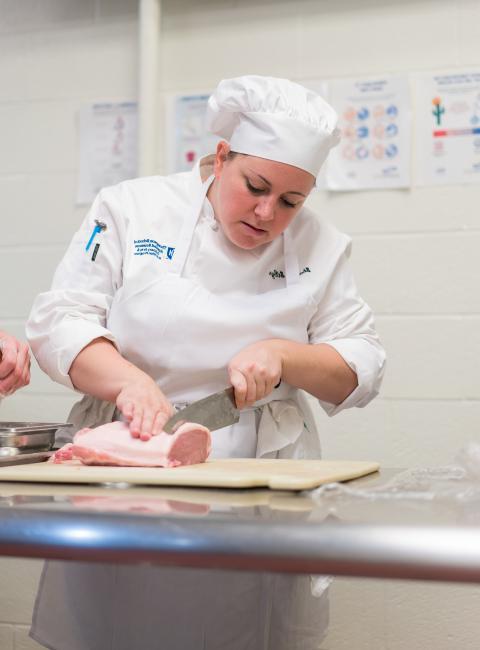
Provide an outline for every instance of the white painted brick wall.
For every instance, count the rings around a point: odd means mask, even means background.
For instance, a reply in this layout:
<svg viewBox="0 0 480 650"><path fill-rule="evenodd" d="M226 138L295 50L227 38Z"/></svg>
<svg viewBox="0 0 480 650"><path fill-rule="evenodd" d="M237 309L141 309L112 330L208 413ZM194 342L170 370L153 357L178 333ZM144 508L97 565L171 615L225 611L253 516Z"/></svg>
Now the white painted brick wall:
<svg viewBox="0 0 480 650"><path fill-rule="evenodd" d="M479 435L480 387L477 378L480 347L479 270L478 262L480 186L449 186L395 191L329 194L317 192L309 203L353 237L353 263L361 290L376 312L378 327L389 354L388 371L381 397L367 408L346 412L332 419L318 416L325 456L373 458L388 466L449 463L461 445ZM137 0L0 0L0 228L0 325L20 335L34 295L48 286L54 266L86 210L74 206L77 163L76 113L83 102L136 98ZM368 2L301 0L164 0L160 62L160 115L168 93L212 89L221 77L254 72L289 77L300 80L390 72L403 73L462 65L480 65L480 3L476 0L372 0ZM479 588L419 583L400 583L341 579L332 588L332 619L323 650L391 650L417 648L477 650ZM28 638L27 631L40 563L12 559L0 561L0 650L37 648ZM54 385L34 367L31 386L2 403L1 419L64 419L75 397L71 391ZM160 138L160 170L165 164L163 132Z"/></svg>
<svg viewBox="0 0 480 650"><path fill-rule="evenodd" d="M31 650L42 647L28 637L29 626L39 578L43 562L35 560L19 560L8 558L0 558L0 573L1 577L0 590L0 650Z"/></svg>
<svg viewBox="0 0 480 650"><path fill-rule="evenodd" d="M370 650L459 650L476 650L478 646L478 610L480 603L480 592L476 587L468 585L447 585L439 583L364 580L360 581L337 579L332 586L330 632L325 643L325 650L356 650L362 648Z"/></svg>
<svg viewBox="0 0 480 650"><path fill-rule="evenodd" d="M0 215L0 326L23 338L24 322L35 294L48 288L54 268L72 234L85 214L86 208L75 208L77 156L76 116L81 104L96 100L134 99L136 90L136 2L120 0L24 0L20 3L0 0L0 194L3 200ZM33 650L41 647L27 636L42 562L38 561L9 559L0 559L0 650ZM1 419L64 420L76 398L73 392L55 385L33 364L31 386L1 403Z"/></svg>

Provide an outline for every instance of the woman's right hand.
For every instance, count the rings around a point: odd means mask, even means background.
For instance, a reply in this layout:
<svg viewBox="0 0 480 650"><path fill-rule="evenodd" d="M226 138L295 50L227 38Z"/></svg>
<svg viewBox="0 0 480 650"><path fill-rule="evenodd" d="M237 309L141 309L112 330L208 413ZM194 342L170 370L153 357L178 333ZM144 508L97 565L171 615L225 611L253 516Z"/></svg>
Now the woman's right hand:
<svg viewBox="0 0 480 650"><path fill-rule="evenodd" d="M101 337L93 340L83 348L74 360L70 368L69 375L73 385L76 389L108 402L115 403L129 426L132 436L147 441L154 435L161 433L166 422L174 412L173 407L153 379L140 369L122 357L112 342Z"/></svg>
<svg viewBox="0 0 480 650"><path fill-rule="evenodd" d="M116 400L116 405L129 425L130 431L133 437L146 441L162 432L164 426L168 420L174 413L173 407L155 382L149 376L136 378L125 385L118 394Z"/></svg>

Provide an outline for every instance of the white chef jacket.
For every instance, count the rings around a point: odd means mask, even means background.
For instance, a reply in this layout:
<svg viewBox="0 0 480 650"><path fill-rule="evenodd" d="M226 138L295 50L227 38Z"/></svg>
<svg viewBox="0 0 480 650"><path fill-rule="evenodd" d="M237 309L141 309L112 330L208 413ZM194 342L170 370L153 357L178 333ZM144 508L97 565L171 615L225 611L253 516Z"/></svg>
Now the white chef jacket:
<svg viewBox="0 0 480 650"><path fill-rule="evenodd" d="M190 173L129 181L101 191L57 270L51 290L37 297L27 325L27 335L40 366L56 381L71 387L68 371L77 354L92 340L102 336L114 342L125 357L153 376L170 400L196 399L228 385L227 359L219 349L235 328L224 311L204 353L210 369L202 376L202 352L190 351L197 358L196 380L188 387L189 357L176 357L167 372L154 360L165 338L168 325L155 337L140 336L131 322L155 319L158 309L170 310L170 304L144 300L150 286L171 283L177 253L188 239L188 253L180 277L215 299L225 297L234 312L236 304L253 305L248 314L258 319L251 333L244 325L238 335L240 347L265 337L264 332L294 331L298 341L333 345L358 375L358 386L340 406L321 404L330 416L349 406L364 406L377 394L384 365L384 353L374 329L371 311L358 294L348 264L350 240L304 207L281 238L251 251L241 249L228 242L214 216L197 168ZM110 646L129 649L141 630L144 648L172 650L176 648L201 647L211 650L227 647L240 650L318 647L325 625L325 594L306 577L274 577L252 574L221 574L170 569L49 562L45 568L35 608L32 636L49 647L64 650L91 650ZM264 457L319 457L319 439L301 394L284 383L268 398L257 403L253 412L258 440L256 455ZM71 414L78 426L93 425L112 420L115 406L86 396ZM199 217L187 238L185 223L197 201ZM266 323L255 313L268 303ZM135 311L120 295L137 298ZM95 219L107 227L94 235ZM176 327L171 327L167 338L172 345ZM208 319L197 327L208 333ZM237 307L235 317L248 321ZM293 312L289 307L288 296L293 296ZM296 325L289 327L289 312ZM188 623L178 623L186 613ZM292 249L298 265L292 264ZM293 276L293 290L288 285Z"/></svg>
<svg viewBox="0 0 480 650"><path fill-rule="evenodd" d="M198 184L200 171L197 166L193 171L164 177L150 177L127 181L101 191L67 251L55 274L51 290L37 296L27 326L27 337L40 366L54 380L73 388L68 372L75 357L93 339L104 337L118 345L116 332L108 327L109 315L118 290L132 294L168 275L175 261L175 250L181 245L186 216L191 210ZM302 208L289 227L289 235L298 260L298 282L309 297L305 340L312 344L326 343L335 348L357 375L358 387L339 405L320 403L329 416L349 407L366 405L378 392L383 372L385 355L375 331L371 310L358 294L349 264L350 239L307 208ZM239 249L223 235L208 199L202 198L199 207L200 215L193 231L182 276L189 278L216 295L227 295L231 299L262 295L270 299L285 282L286 269L282 237L252 250ZM184 401L175 389L174 372L155 375L157 370L149 366L149 341L142 341L143 350L128 359L153 376L170 399ZM113 419L112 405L97 403L94 410L91 397L80 407L81 415L79 425L92 425ZM285 414L286 400L293 396L290 387L283 385L269 407L269 423L288 418ZM221 385L212 386L200 381L190 390L188 402L228 385L225 360L225 376ZM300 456L317 456L319 447L309 443ZM302 397L294 394L294 400L302 412L308 410ZM208 236L212 237L208 251L201 248ZM104 224L107 229L94 233L96 223ZM312 433L311 414L303 413ZM86 411L96 411L93 421ZM94 235L88 251L86 245Z"/></svg>

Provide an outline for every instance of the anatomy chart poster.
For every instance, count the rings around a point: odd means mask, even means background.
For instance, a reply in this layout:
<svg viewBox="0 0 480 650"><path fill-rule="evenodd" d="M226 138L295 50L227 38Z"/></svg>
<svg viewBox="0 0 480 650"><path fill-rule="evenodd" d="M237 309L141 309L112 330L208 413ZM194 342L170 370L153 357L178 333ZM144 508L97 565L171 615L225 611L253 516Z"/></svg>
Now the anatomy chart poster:
<svg viewBox="0 0 480 650"><path fill-rule="evenodd" d="M209 98L209 94L190 94L171 97L167 111L167 129L168 171L172 173L181 172L190 170L201 157L210 153L214 153L219 138L207 132L205 123L207 103Z"/></svg>
<svg viewBox="0 0 480 650"><path fill-rule="evenodd" d="M133 102L116 102L114 103L97 103L86 106L81 109L79 115L79 169L77 189L77 204L90 204L100 189L137 176L137 104Z"/></svg>
<svg viewBox="0 0 480 650"><path fill-rule="evenodd" d="M421 185L463 183L480 183L480 70L476 71L458 71L447 74L434 73L419 75L415 78L415 91L417 123L416 128L416 143L417 183Z"/></svg>
<svg viewBox="0 0 480 650"><path fill-rule="evenodd" d="M339 115L339 127L341 131L341 143L331 151L327 163L326 180L328 190L350 190L398 188L409 187L410 178L411 115L409 85L407 77L401 76L383 76L376 78L359 78L333 81L329 83L329 100Z"/></svg>

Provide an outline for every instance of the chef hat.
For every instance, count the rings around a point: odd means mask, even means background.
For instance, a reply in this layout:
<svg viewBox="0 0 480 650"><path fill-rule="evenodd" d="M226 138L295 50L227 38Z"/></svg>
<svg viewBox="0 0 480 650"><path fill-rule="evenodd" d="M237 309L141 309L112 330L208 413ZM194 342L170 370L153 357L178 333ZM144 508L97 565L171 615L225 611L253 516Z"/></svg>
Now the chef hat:
<svg viewBox="0 0 480 650"><path fill-rule="evenodd" d="M337 115L331 106L316 93L296 83L284 79L251 75L222 80L209 99L207 110L207 129L228 141L232 151L264 158L292 165L317 175L331 148L338 144L340 138L337 123Z"/></svg>

